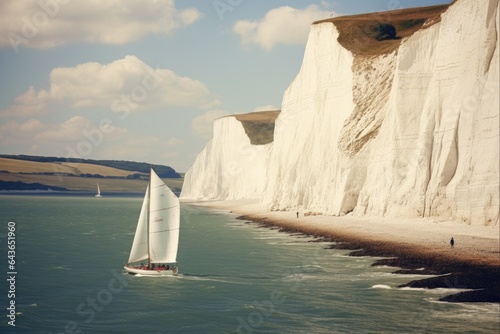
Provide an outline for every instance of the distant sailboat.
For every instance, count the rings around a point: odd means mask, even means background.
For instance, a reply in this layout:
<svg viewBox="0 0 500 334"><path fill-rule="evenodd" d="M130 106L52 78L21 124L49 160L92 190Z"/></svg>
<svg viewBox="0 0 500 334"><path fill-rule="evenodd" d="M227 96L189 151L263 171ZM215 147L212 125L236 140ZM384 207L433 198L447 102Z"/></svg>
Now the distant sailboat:
<svg viewBox="0 0 500 334"><path fill-rule="evenodd" d="M180 218L180 205L179 200L176 196L165 184L151 168L150 175L150 180L147 188L139 218L128 262L124 267L126 271L132 274L139 274L145 276L166 276L177 275L178 271L176 259L178 247ZM142 261L147 261L146 263L134 264Z"/></svg>
<svg viewBox="0 0 500 334"><path fill-rule="evenodd" d="M96 193L95 197L102 197L99 186L98 182L97 185L97 195Z"/></svg>

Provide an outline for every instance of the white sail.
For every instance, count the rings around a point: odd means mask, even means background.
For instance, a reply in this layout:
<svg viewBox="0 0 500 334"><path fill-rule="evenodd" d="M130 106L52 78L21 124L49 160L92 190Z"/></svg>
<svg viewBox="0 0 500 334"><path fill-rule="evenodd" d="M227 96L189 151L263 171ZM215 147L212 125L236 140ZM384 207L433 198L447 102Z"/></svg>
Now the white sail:
<svg viewBox="0 0 500 334"><path fill-rule="evenodd" d="M150 221L149 228L150 259L152 263L175 263L177 254L179 235L180 209L179 199L176 196L165 184L151 168L150 192L150 213L149 217Z"/></svg>
<svg viewBox="0 0 500 334"><path fill-rule="evenodd" d="M147 232L148 228L148 218L149 196L149 187L148 185L146 192L143 203L138 222L133 243L128 262L130 263L139 261L144 260L148 258L148 236Z"/></svg>
<svg viewBox="0 0 500 334"><path fill-rule="evenodd" d="M97 184L97 195L96 193L95 197L101 197L101 194L98 182Z"/></svg>

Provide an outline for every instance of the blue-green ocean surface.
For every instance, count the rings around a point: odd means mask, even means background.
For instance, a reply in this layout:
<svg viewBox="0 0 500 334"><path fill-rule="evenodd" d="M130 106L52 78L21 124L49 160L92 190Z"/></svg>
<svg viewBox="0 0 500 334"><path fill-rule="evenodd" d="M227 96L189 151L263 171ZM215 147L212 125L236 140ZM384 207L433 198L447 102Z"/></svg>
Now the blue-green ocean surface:
<svg viewBox="0 0 500 334"><path fill-rule="evenodd" d="M16 196L0 196L1 296L0 333L498 333L500 329L498 304L453 304L437 302L438 298L450 292L441 290L400 289L396 286L416 277L390 274L395 268L370 266L375 259L347 257L345 251L324 249L328 245L303 236L293 236L236 220L234 215L187 205L182 205L180 244L178 256L180 276L158 278L136 277L123 273L122 264L127 261L143 198ZM15 297L9 296L7 241L9 220L15 222ZM9 302L15 301L15 327L9 325Z"/></svg>

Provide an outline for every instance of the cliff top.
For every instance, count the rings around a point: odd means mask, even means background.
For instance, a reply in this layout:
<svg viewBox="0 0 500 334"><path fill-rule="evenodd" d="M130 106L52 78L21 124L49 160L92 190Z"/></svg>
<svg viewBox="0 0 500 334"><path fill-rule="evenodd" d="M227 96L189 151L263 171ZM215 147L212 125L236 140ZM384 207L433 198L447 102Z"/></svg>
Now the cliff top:
<svg viewBox="0 0 500 334"><path fill-rule="evenodd" d="M338 30L340 35L338 41L343 47L358 55L369 56L391 52L400 46L402 38L410 36L420 29L428 27L440 21L442 13L448 9L449 4L441 5L412 8L389 11L338 17L317 21L312 24L329 22L333 23Z"/></svg>
<svg viewBox="0 0 500 334"><path fill-rule="evenodd" d="M274 138L274 128L275 120L279 114L281 110L275 110L269 111L254 112L243 114L231 115L241 122L243 126L246 133L250 140L252 145L264 145L272 142Z"/></svg>

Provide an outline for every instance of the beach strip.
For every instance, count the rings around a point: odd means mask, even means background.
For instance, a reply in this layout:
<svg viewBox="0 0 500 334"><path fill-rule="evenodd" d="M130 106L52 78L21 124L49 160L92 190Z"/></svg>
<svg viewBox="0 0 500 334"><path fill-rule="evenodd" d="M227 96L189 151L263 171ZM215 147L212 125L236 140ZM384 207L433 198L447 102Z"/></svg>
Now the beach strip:
<svg viewBox="0 0 500 334"><path fill-rule="evenodd" d="M233 213L241 219L270 227L279 228L282 232L301 233L325 239L332 242L331 248L347 249L354 250L348 255L355 256L371 256L386 257L386 259L375 261L374 265L387 265L402 268L394 272L401 274L434 274L436 277L410 282L404 286L431 288L448 288L477 289L442 298L447 301L477 301L500 302L500 233L499 226L472 226L434 217L426 218L397 218L371 217L347 215L342 217L319 215L298 210L288 211L269 211L257 200L229 200L227 201L210 201L184 202L188 204L207 207L220 211ZM450 242L452 237L454 241L453 248Z"/></svg>

